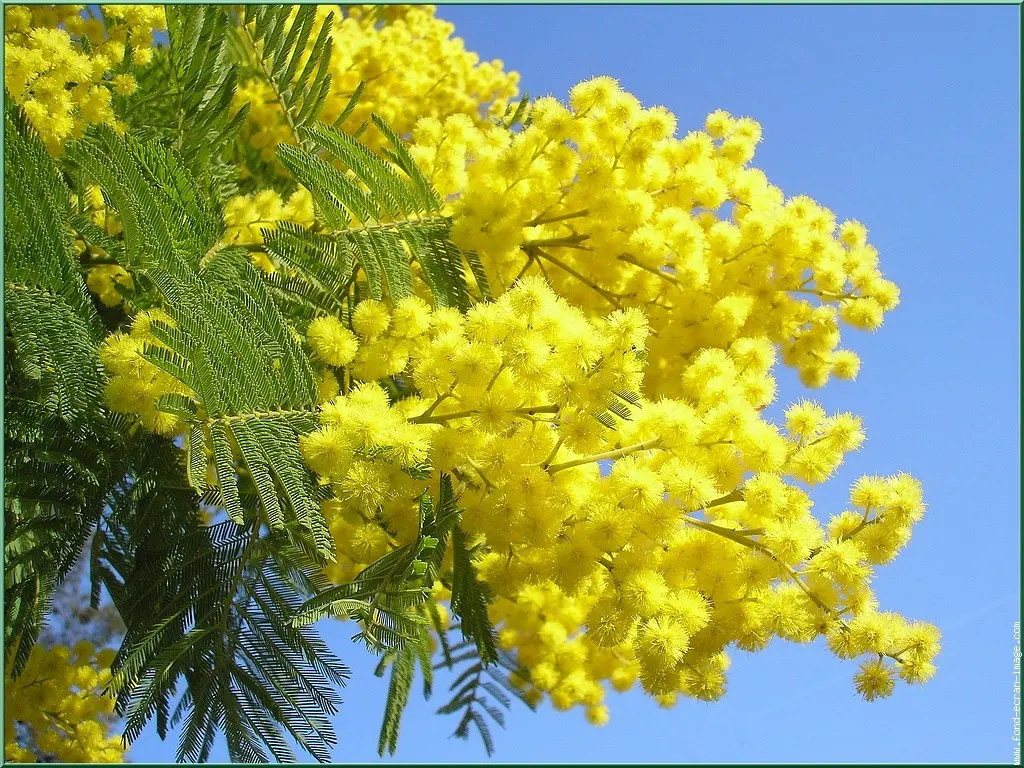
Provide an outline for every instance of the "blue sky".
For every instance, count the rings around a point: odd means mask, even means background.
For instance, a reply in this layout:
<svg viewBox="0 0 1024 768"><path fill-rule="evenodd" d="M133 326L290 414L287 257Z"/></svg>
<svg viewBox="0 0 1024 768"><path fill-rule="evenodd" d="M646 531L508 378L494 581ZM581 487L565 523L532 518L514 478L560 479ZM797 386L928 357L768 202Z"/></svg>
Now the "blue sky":
<svg viewBox="0 0 1024 768"><path fill-rule="evenodd" d="M869 704L856 697L850 680L856 665L834 659L820 643L800 647L777 640L762 654L734 653L728 695L718 703L685 702L665 711L638 692L610 696L612 722L602 730L588 726L581 712L512 710L506 731L496 730L497 761L1009 762L1012 757L1012 621L1020 621L1020 434L1019 7L654 7L461 6L440 8L471 49L521 72L524 91L563 97L578 80L610 73L647 105L664 104L678 116L681 130L699 129L707 112L720 108L759 119L765 132L755 163L789 195L808 194L844 217L858 218L869 227L886 273L902 287L903 302L875 335L849 331L844 339L863 356L863 369L857 383L836 382L814 395L827 409L849 409L864 417L869 440L836 478L814 494L822 515L842 509L849 484L861 474L906 471L922 479L930 509L907 550L875 578L882 607L936 623L945 635L938 676L924 687L899 686L893 698ZM355 674L338 721L337 761L373 761L387 682L374 678L364 651L348 642L351 626L323 627ZM430 703L414 697L407 712L396 760L407 762L474 762L487 759L480 742L448 739L455 719L432 714L445 700L438 693ZM173 759L173 748L149 732L129 755L135 761ZM794 376L783 370L779 377L783 403L805 395Z"/></svg>

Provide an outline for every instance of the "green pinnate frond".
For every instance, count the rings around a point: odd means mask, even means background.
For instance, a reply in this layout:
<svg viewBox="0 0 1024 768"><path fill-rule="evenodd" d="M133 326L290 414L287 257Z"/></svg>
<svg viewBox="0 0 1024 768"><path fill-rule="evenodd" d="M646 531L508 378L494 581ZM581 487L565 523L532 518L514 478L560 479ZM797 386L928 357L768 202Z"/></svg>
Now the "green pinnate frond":
<svg viewBox="0 0 1024 768"><path fill-rule="evenodd" d="M102 510L111 485L123 475L122 444L117 438L118 422L103 411L103 383L97 353L102 326L82 280L72 248L70 190L19 109L6 102L5 107L4 288L5 360L4 378L5 572L5 653L16 676L23 667L48 612L53 593L73 565Z"/></svg>
<svg viewBox="0 0 1024 768"><path fill-rule="evenodd" d="M370 297L377 299L388 297L395 302L412 294L411 260L419 262L436 304L467 310L472 305L464 267L469 266L482 298L489 298L488 284L478 257L462 252L450 240L450 219L441 214L440 198L417 166L400 137L379 116L372 119L391 145L381 158L355 137L326 124L312 124L298 130L303 146L280 146L277 158L311 194L326 231L338 242L345 242L366 274ZM268 243L271 253L277 246Z"/></svg>
<svg viewBox="0 0 1024 768"><path fill-rule="evenodd" d="M444 661L436 665L435 669L459 670L449 685L450 700L436 710L440 714L462 714L453 735L462 739L468 739L471 726L475 728L482 740L488 755L493 754L494 748L493 738L484 713L501 727L505 727L505 718L501 708L510 709L513 698L534 709L522 691L511 683L509 675L516 674L525 679L526 673L519 668L512 657L503 652L497 652L492 664L485 662L476 643L470 640L466 640L451 647ZM455 631L459 627L452 627L451 631ZM491 700L497 701L497 707Z"/></svg>
<svg viewBox="0 0 1024 768"><path fill-rule="evenodd" d="M432 692L433 675L432 646L429 631L432 626L437 628L435 603L428 601L419 607L433 620L431 625L423 623L417 636L397 649L385 654L376 673L380 677L389 663L392 671L377 751L382 755L386 752L393 755L396 750L402 714L407 703L417 663L424 679L424 696L429 698ZM450 478L446 475L441 476L437 505L426 493L420 500L421 531L419 560L422 564L424 584L432 584L439 577L449 534L457 521L459 512L454 503L454 493Z"/></svg>
<svg viewBox="0 0 1024 768"><path fill-rule="evenodd" d="M333 689L347 680L347 670L309 630L292 628L287 621L300 599L289 578L280 571L276 540L261 536L259 523L242 527L228 521L178 537L175 544L161 546L157 542L137 548L116 567L120 584L111 591L129 628L114 665L111 686L125 720L125 736L130 742L154 716L162 736L170 723L186 718L177 759L204 760L209 753L215 732L225 729L232 759L255 759L268 753L280 760L294 759L285 734L319 760L328 761L335 739L329 720L341 704ZM168 713L168 703L180 677L189 685L172 719ZM249 723L240 733L230 723Z"/></svg>
<svg viewBox="0 0 1024 768"><path fill-rule="evenodd" d="M203 422L212 427L206 449L214 458L222 499L232 520L241 521L242 510L238 497L238 471L245 470L271 526L280 529L288 513L307 527L324 557L330 557L334 547L313 494L312 481L298 451L297 436L314 429L315 383L309 360L264 283L242 249L222 248L207 256L223 230L216 210L206 203L171 151L106 134L102 140L120 162L101 166L94 147L80 145L72 150L84 169L98 178L125 222L126 259L151 278L164 299L165 309L175 325L152 323L153 332L166 348L147 348L146 357L186 386L195 395L192 403L181 397L162 401L162 406L191 423Z"/></svg>
<svg viewBox="0 0 1024 768"><path fill-rule="evenodd" d="M453 614L459 618L463 636L475 643L483 665L498 661L498 652L487 608L491 598L490 588L477 577L466 535L457 525L452 535L453 559L452 592L451 605Z"/></svg>
<svg viewBox="0 0 1024 768"><path fill-rule="evenodd" d="M421 610L429 598L429 589L438 577L449 533L457 518L450 479L443 475L437 507L426 493L421 498L419 508L419 529L417 539L412 543L389 552L360 572L352 582L327 589L305 603L292 619L296 627L311 624L327 616L351 618L361 623L359 638L374 652L385 654L420 641L424 630L429 626L429 618Z"/></svg>
<svg viewBox="0 0 1024 768"><path fill-rule="evenodd" d="M330 90L331 31L334 19L334 13L327 14L314 39L313 32L316 22L316 6L247 6L237 32L243 41L244 60L252 72L262 77L271 87L293 131L318 119ZM302 138L296 133L296 140Z"/></svg>
<svg viewBox="0 0 1024 768"><path fill-rule="evenodd" d="M73 252L73 234L69 225L71 210L71 191L61 177L57 167L30 126L21 109L5 99L4 173L5 177L4 206L4 285L24 286L51 293L64 301L87 325L91 333L99 332L98 318L78 271L78 261Z"/></svg>
<svg viewBox="0 0 1024 768"><path fill-rule="evenodd" d="M401 717L408 700L414 677L417 654L408 646L394 654L390 664L391 673L383 719L378 742L378 751L382 756L386 751L393 755L397 746ZM378 677L383 673L383 669L378 668Z"/></svg>
<svg viewBox="0 0 1024 768"><path fill-rule="evenodd" d="M449 237L447 224L443 222L437 225L420 228L410 228L406 230L406 240L413 245L412 251L423 268L424 276L437 305L443 307L453 307L465 312L472 306L464 272L464 264L465 254L452 243Z"/></svg>
<svg viewBox="0 0 1024 768"><path fill-rule="evenodd" d="M361 98L365 85L365 81L360 81L350 95L349 99L345 106L333 124L334 127L339 127L345 123L353 113Z"/></svg>
<svg viewBox="0 0 1024 768"><path fill-rule="evenodd" d="M78 260L72 253L73 236L69 223L71 212L71 193L39 139L31 132L20 109L8 103L5 108L5 133L4 168L7 183L4 198L4 318L11 365L16 366L25 380L36 383L38 399L60 417L71 421L97 417L101 397L102 383L97 354L98 342L102 332L99 319L78 270Z"/></svg>
<svg viewBox="0 0 1024 768"><path fill-rule="evenodd" d="M388 141L390 146L384 152L385 156L408 176L416 193L416 199L422 211L427 212L436 212L441 210L442 206L439 196L417 165L406 145L394 130L378 115L374 114L370 117L374 125L385 137Z"/></svg>
<svg viewBox="0 0 1024 768"><path fill-rule="evenodd" d="M92 336L90 325L63 297L33 286L5 283L4 320L10 339L11 364L17 367L25 380L35 383L40 401L57 416L68 421L78 421L95 416L102 401L102 384L96 344Z"/></svg>
<svg viewBox="0 0 1024 768"><path fill-rule="evenodd" d="M201 178L212 177L211 162L233 142L246 117L247 106L233 114L230 108L237 81L238 67L228 62L227 38L229 18L225 8L217 6L190 6L176 5L167 7L169 72L177 93L174 105L177 121L173 145L181 154L186 166Z"/></svg>
<svg viewBox="0 0 1024 768"><path fill-rule="evenodd" d="M615 400L611 400L606 404L608 409L622 420L629 420L633 414L628 403Z"/></svg>
<svg viewBox="0 0 1024 768"><path fill-rule="evenodd" d="M344 164L372 192L380 207L379 212L390 218L407 217L415 213L436 213L440 206L427 204L421 198L417 187L404 179L386 162L364 145L341 130L324 124L315 124L300 129L301 136L311 145Z"/></svg>
<svg viewBox="0 0 1024 768"><path fill-rule="evenodd" d="M280 267L278 271L263 278L278 300L303 319L311 319L318 313L339 316L347 314L350 290L355 276L355 254L350 244L343 240L315 232L284 221L275 229L265 233L265 248Z"/></svg>
<svg viewBox="0 0 1024 768"><path fill-rule="evenodd" d="M495 124L509 131L518 124L524 126L529 124L530 106L530 98L528 94L525 94L518 102L510 103L506 108L502 117L495 119Z"/></svg>

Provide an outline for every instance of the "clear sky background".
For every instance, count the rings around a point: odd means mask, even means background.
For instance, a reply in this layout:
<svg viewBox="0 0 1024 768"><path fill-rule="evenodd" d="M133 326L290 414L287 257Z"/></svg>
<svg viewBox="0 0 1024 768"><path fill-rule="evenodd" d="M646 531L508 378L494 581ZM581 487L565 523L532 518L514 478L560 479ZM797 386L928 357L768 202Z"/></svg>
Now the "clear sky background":
<svg viewBox="0 0 1024 768"><path fill-rule="evenodd" d="M821 516L843 509L849 484L861 474L909 472L922 480L930 510L898 561L879 570L875 584L883 608L936 623L945 634L937 678L921 688L900 684L891 699L867 704L855 694L851 679L857 664L836 660L820 642L802 647L777 640L762 654L734 653L728 694L716 704L684 701L664 711L639 691L609 696L612 720L603 730L587 725L582 711L512 709L506 731L495 728L498 762L550 762L1009 762L1012 758L1012 622L1020 620L1020 431L1019 7L934 7L450 6L438 10L483 59L499 58L522 74L522 90L565 98L572 84L596 75L611 74L647 105L664 104L678 116L681 131L700 128L707 113L719 108L760 120L765 134L754 162L788 195L808 194L843 217L858 218L868 226L885 271L903 290L903 302L875 335L844 330L844 340L864 358L858 382L835 382L814 395L828 410L849 409L864 417L869 440L834 479L814 493ZM363 649L351 644L352 626L326 622L322 628L354 672L337 726L336 762L373 761L386 688ZM468 743L449 738L456 718L432 714L446 700L442 678L431 703L414 694L406 715L396 762L476 762L488 759L475 733ZM129 755L134 761L173 760L173 746L148 731ZM805 395L792 373L779 371L782 404Z"/></svg>

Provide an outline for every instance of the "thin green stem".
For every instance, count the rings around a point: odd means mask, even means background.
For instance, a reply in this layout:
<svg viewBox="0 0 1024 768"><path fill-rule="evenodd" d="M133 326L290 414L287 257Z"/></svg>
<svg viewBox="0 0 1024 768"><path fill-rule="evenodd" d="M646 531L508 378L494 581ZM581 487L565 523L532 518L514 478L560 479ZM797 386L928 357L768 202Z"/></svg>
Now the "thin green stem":
<svg viewBox="0 0 1024 768"><path fill-rule="evenodd" d="M446 393L439 395L433 403L421 414L417 418L425 417L429 418L440 404L449 397L451 396L453 389L451 389Z"/></svg>
<svg viewBox="0 0 1024 768"><path fill-rule="evenodd" d="M429 414L430 409L423 414L409 419L410 423L445 423L451 420L471 417L480 413L479 409L472 409L458 412L443 414L437 416L433 416ZM523 414L530 415L541 413L557 413L560 407L554 403L550 405L536 406L509 410L508 413L519 415Z"/></svg>
<svg viewBox="0 0 1024 768"><path fill-rule="evenodd" d="M574 467L604 460L612 460L644 450L659 449L663 443L661 437L598 454L594 454L547 467L550 474Z"/></svg>
<svg viewBox="0 0 1024 768"><path fill-rule="evenodd" d="M291 114L283 93L267 68L265 63L258 53L256 43L247 25L241 24L240 28L251 50L253 59L273 92L285 118L287 124L297 146L306 148L305 142L300 137L294 120Z"/></svg>
<svg viewBox="0 0 1024 768"><path fill-rule="evenodd" d="M534 240L525 240L522 244L524 248L542 247L556 247L585 248L579 244L589 238L589 235L574 235L554 238L545 238Z"/></svg>
<svg viewBox="0 0 1024 768"><path fill-rule="evenodd" d="M316 408L281 410L255 411L246 413L236 414L229 414L211 418L205 420L211 423L220 421L228 424L246 421L251 419L268 418L283 416L310 415L316 413Z"/></svg>
<svg viewBox="0 0 1024 768"><path fill-rule="evenodd" d="M497 490L495 485L488 479L479 465L471 459L467 459L468 462L484 483L488 490Z"/></svg>
<svg viewBox="0 0 1024 768"><path fill-rule="evenodd" d="M476 409L439 415L433 416L422 415L409 419L410 423L420 424L431 423L443 424L451 420L470 417L479 413Z"/></svg>
<svg viewBox="0 0 1024 768"><path fill-rule="evenodd" d="M559 437L551 452L545 460L540 465L542 469L547 469L556 456L564 441L564 437Z"/></svg>
<svg viewBox="0 0 1024 768"><path fill-rule="evenodd" d="M529 221L524 225L528 227L537 226L583 217L590 214L588 209L582 209L573 212L556 216L547 217L539 216Z"/></svg>
<svg viewBox="0 0 1024 768"><path fill-rule="evenodd" d="M621 303L618 296L612 292L599 286L594 282L560 260L548 253L538 246L532 244L529 248L528 253L533 253L543 258L574 277L587 286L598 293L617 309L621 309Z"/></svg>
<svg viewBox="0 0 1024 768"><path fill-rule="evenodd" d="M515 283L524 276L527 271L532 264L536 262L536 257L532 254L528 253L526 262L515 278L511 281L510 285Z"/></svg>
<svg viewBox="0 0 1024 768"><path fill-rule="evenodd" d="M835 615L836 611L821 600L803 581L800 576L792 567L778 559L770 549L763 544L750 538L741 531L736 531L692 518L687 517L686 522L691 525L717 534L743 546L759 551L774 560L812 601L828 615Z"/></svg>
<svg viewBox="0 0 1024 768"><path fill-rule="evenodd" d="M742 488L737 488L728 494L713 500L704 505L702 508L707 509L724 504L731 503L737 501L742 501L744 497Z"/></svg>
<svg viewBox="0 0 1024 768"><path fill-rule="evenodd" d="M665 280L676 287L681 289L682 287L679 281L672 275L660 269L656 269L642 263L630 254L626 253L618 255L617 259L637 267L657 276Z"/></svg>
<svg viewBox="0 0 1024 768"><path fill-rule="evenodd" d="M486 388L486 392L490 392L500 375L506 368L506 363L502 362L495 373L490 380Z"/></svg>

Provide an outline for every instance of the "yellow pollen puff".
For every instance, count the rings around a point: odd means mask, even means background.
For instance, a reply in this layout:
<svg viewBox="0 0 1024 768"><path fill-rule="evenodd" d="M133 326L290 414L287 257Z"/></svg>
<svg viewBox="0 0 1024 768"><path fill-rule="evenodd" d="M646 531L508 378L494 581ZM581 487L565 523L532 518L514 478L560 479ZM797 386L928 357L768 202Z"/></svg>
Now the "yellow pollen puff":
<svg viewBox="0 0 1024 768"><path fill-rule="evenodd" d="M123 73L115 76L112 81L115 92L124 96L129 96L136 92L138 86L135 79L131 74Z"/></svg>
<svg viewBox="0 0 1024 768"><path fill-rule="evenodd" d="M39 751L52 754L57 761L77 763L123 762L125 750L120 737L109 723L115 702L102 691L110 679L110 666L115 652L110 649L96 650L89 642L80 642L72 649L60 644L47 649L40 645L33 646L23 672L17 679L5 678L5 711L11 722L17 721L27 726ZM5 760L35 763L37 755L20 746L15 730L10 728L4 747Z"/></svg>
<svg viewBox="0 0 1024 768"><path fill-rule="evenodd" d="M892 665L880 659L872 659L864 662L854 677L855 688L859 694L869 701L890 696L893 692L895 685L895 677Z"/></svg>
<svg viewBox="0 0 1024 768"><path fill-rule="evenodd" d="M329 316L321 316L311 322L307 331L307 338L314 352L327 364L333 366L343 366L348 364L355 358L358 347L358 342L354 334L335 317Z"/></svg>
<svg viewBox="0 0 1024 768"><path fill-rule="evenodd" d="M387 330L391 321L390 315L385 305L375 300L370 299L359 302L352 316L352 326L360 336L368 341L374 340Z"/></svg>

